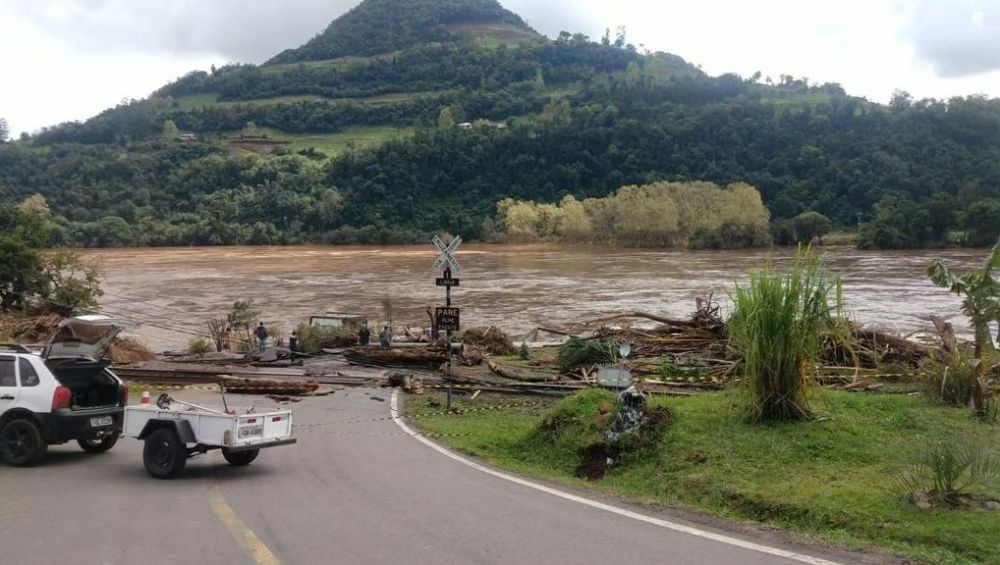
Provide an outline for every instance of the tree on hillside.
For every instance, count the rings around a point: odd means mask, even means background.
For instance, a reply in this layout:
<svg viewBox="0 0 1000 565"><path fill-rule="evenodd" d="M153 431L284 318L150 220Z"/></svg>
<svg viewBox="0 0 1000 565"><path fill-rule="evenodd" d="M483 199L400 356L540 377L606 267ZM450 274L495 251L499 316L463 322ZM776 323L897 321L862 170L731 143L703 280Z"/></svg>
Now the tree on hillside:
<svg viewBox="0 0 1000 565"><path fill-rule="evenodd" d="M5 118L0 117L0 143L5 143L9 137L10 133L9 126Z"/></svg>
<svg viewBox="0 0 1000 565"><path fill-rule="evenodd" d="M438 118L438 127L442 129L451 129L455 127L456 123L452 109L449 107L445 107L440 112Z"/></svg>
<svg viewBox="0 0 1000 565"><path fill-rule="evenodd" d="M970 205L962 215L962 224L965 230L965 244L974 247L984 247L994 244L1000 236L1000 199L994 198L988 198L976 202Z"/></svg>
<svg viewBox="0 0 1000 565"><path fill-rule="evenodd" d="M797 243L809 244L816 240L821 244L822 238L832 230L833 226L831 220L824 215L816 212L805 212L792 219L792 227Z"/></svg>
<svg viewBox="0 0 1000 565"><path fill-rule="evenodd" d="M936 199L919 205L908 198L896 196L886 196L875 206L876 218L871 222L861 226L859 241L859 249L908 249L921 247L942 245L946 240L951 224L951 213L941 201Z"/></svg>
<svg viewBox="0 0 1000 565"><path fill-rule="evenodd" d="M166 120L163 125L162 134L165 141L169 142L178 140L179 134L179 130L174 121L172 120Z"/></svg>
<svg viewBox="0 0 1000 565"><path fill-rule="evenodd" d="M258 130L257 126L254 121L246 122L241 131L241 137L245 137L250 138L258 137Z"/></svg>

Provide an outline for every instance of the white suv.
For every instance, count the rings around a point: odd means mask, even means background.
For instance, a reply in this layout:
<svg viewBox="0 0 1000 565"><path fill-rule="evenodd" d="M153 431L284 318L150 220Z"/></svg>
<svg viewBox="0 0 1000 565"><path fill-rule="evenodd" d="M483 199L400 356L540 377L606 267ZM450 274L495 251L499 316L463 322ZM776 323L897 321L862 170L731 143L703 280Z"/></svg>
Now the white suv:
<svg viewBox="0 0 1000 565"><path fill-rule="evenodd" d="M31 466L43 458L49 445L75 440L86 452L99 453L111 449L121 433L124 407L128 399L127 385L108 369L108 363L100 360L105 350L126 324L103 316L83 316L63 321L39 356L20 346L0 346L0 458L14 466Z"/></svg>

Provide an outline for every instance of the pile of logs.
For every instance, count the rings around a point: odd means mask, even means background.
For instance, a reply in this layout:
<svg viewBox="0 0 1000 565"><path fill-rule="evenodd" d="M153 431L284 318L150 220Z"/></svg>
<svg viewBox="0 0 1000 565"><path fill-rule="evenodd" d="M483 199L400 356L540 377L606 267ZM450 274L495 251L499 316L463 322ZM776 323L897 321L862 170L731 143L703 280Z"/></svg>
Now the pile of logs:
<svg viewBox="0 0 1000 565"><path fill-rule="evenodd" d="M243 378L223 377L220 382L227 392L239 394L286 395L301 395L313 393L318 390L320 385L317 381L304 379L292 380L253 378Z"/></svg>

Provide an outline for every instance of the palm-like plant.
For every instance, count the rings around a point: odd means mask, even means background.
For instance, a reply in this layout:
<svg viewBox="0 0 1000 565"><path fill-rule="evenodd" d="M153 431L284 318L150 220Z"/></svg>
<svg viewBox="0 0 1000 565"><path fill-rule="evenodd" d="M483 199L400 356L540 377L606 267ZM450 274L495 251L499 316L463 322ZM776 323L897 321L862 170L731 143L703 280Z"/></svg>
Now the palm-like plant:
<svg viewBox="0 0 1000 565"><path fill-rule="evenodd" d="M989 367L998 354L991 335L989 324L994 321L1000 321L1000 283L994 278L994 270L1000 268L1000 242L992 250L986 260L982 269L969 272L961 276L956 275L939 260L935 260L928 269L928 275L935 284L963 297L962 310L972 323L975 335L975 360L973 375L973 397L974 409L979 413L985 412L985 388L981 379L982 372Z"/></svg>

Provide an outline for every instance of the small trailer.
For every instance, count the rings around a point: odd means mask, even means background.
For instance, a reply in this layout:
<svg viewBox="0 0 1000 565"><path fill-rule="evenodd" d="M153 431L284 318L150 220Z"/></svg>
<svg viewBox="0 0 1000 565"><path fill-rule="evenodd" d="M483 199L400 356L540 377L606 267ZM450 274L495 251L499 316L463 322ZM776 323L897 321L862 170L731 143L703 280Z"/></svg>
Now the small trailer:
<svg viewBox="0 0 1000 565"><path fill-rule="evenodd" d="M174 399L162 393L154 404L126 406L122 435L144 440L143 461L147 472L153 477L165 479L174 477L184 469L187 459L220 448L225 459L233 466L246 466L258 456L260 449L292 444L297 442L292 436L292 412L285 410L257 413L251 408L241 415L226 407L218 410Z"/></svg>

